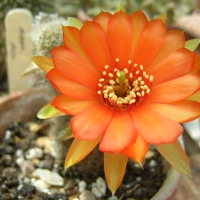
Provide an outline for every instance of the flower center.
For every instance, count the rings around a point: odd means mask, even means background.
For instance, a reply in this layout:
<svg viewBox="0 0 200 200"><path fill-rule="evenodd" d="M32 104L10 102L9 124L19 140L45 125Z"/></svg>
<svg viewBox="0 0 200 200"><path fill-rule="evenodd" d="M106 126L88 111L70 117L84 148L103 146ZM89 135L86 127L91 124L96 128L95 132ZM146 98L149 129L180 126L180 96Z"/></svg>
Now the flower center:
<svg viewBox="0 0 200 200"><path fill-rule="evenodd" d="M134 65L133 65L131 60L128 61L129 69L125 68L124 67L123 71L118 69L119 68L115 67L113 71L110 70L108 65L107 64L104 68L106 69L102 72L102 77L99 81L98 86L98 91L97 93L102 96L103 101L107 104L112 107L124 109L130 108L140 103L150 92L151 85L153 81L154 77L152 75L148 75L144 70L144 69L143 65L139 65L135 63ZM117 57L116 61L116 67L118 62L120 61Z"/></svg>

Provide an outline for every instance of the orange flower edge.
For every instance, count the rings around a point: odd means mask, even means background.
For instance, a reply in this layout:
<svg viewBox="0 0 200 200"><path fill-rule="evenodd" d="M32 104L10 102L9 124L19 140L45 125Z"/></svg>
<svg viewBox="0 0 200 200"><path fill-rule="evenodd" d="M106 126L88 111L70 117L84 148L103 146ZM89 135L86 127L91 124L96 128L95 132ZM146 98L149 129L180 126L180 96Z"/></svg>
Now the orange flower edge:
<svg viewBox="0 0 200 200"><path fill-rule="evenodd" d="M52 84L61 94L51 101L51 105L59 111L66 114L74 116L70 123L75 140L67 156L65 167L69 167L83 159L99 143L100 150L105 153L105 172L109 187L113 194L121 182L128 157L141 165L150 144L157 145L173 144L182 133L182 128L179 123L186 122L200 117L200 102L187 100L200 92L199 56L184 48L185 40L181 31L172 30L168 31L165 23L160 19L148 20L141 10L130 15L122 11L113 14L102 12L95 17L93 21L88 21L79 29L69 26L63 27L64 46L56 47L52 52L53 61L46 58L36 57L32 60L41 68L47 72L47 77ZM123 169L119 176L110 172L113 165L115 165L115 170L119 172L121 165ZM109 166L108 159L114 160Z"/></svg>

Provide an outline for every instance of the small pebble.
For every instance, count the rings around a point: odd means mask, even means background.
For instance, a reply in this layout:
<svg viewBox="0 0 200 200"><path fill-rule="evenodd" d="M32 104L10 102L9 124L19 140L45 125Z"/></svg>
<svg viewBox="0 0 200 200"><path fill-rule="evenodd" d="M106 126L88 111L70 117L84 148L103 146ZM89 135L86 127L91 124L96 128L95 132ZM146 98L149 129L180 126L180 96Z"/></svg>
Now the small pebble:
<svg viewBox="0 0 200 200"><path fill-rule="evenodd" d="M46 169L38 169L40 168L37 169L32 173L33 177L38 177L42 180L48 184L56 186L63 186L64 184L64 179L58 174L54 172L52 172Z"/></svg>
<svg viewBox="0 0 200 200"><path fill-rule="evenodd" d="M97 200L97 199L93 193L88 190L85 190L80 194L79 199L82 200Z"/></svg>
<svg viewBox="0 0 200 200"><path fill-rule="evenodd" d="M94 195L98 198L99 198L103 196L101 192L99 191L97 187L92 187L92 190L91 190Z"/></svg>
<svg viewBox="0 0 200 200"><path fill-rule="evenodd" d="M43 153L42 149L36 147L36 148L29 149L29 150L25 152L25 155L26 159L30 159L28 160L32 159L37 158L42 158L43 154Z"/></svg>
<svg viewBox="0 0 200 200"><path fill-rule="evenodd" d="M38 165L40 162L40 160L36 158L35 158L31 160L34 165Z"/></svg>
<svg viewBox="0 0 200 200"><path fill-rule="evenodd" d="M20 191L23 197L24 196L25 197L26 196L30 193L34 192L35 191L35 187L31 185L27 184L22 185L22 188L20 190Z"/></svg>
<svg viewBox="0 0 200 200"><path fill-rule="evenodd" d="M25 161L23 157L20 157L16 159L16 162L19 166L22 165L23 162Z"/></svg>
<svg viewBox="0 0 200 200"><path fill-rule="evenodd" d="M23 151L21 149L17 149L16 154L15 152L16 157L22 157L23 155Z"/></svg>
<svg viewBox="0 0 200 200"><path fill-rule="evenodd" d="M113 196L108 198L107 200L118 200L118 197L114 195Z"/></svg>
<svg viewBox="0 0 200 200"><path fill-rule="evenodd" d="M46 192L46 189L50 188L51 185L46 183L47 182L45 182L41 180L36 180L33 184L37 189L44 192L44 189Z"/></svg>
<svg viewBox="0 0 200 200"><path fill-rule="evenodd" d="M23 183L27 184L30 183L30 179L27 177L26 176L23 180Z"/></svg>
<svg viewBox="0 0 200 200"><path fill-rule="evenodd" d="M51 152L55 151L52 144L52 141L49 137L45 136L44 137L40 137L36 139L35 143L38 147L43 148L44 148L44 152L47 153L53 153Z"/></svg>
<svg viewBox="0 0 200 200"><path fill-rule="evenodd" d="M53 161L51 160L41 160L38 164L38 165L39 168L50 169L48 170L52 169Z"/></svg>
<svg viewBox="0 0 200 200"><path fill-rule="evenodd" d="M80 181L78 184L78 189L79 193L83 192L86 188L87 187L87 183L84 181Z"/></svg>
<svg viewBox="0 0 200 200"><path fill-rule="evenodd" d="M150 150L149 150L145 156L145 159L149 159L153 157L155 154L155 152Z"/></svg>
<svg viewBox="0 0 200 200"><path fill-rule="evenodd" d="M154 160L152 160L149 162L149 166L152 167L156 167L157 166L157 162Z"/></svg>
<svg viewBox="0 0 200 200"><path fill-rule="evenodd" d="M35 123L31 123L29 127L29 130L34 133L36 133L40 130L41 126L39 124Z"/></svg>
<svg viewBox="0 0 200 200"><path fill-rule="evenodd" d="M139 182L142 180L142 177L136 177L136 181Z"/></svg>
<svg viewBox="0 0 200 200"><path fill-rule="evenodd" d="M31 183L33 183L38 179L35 178L31 178Z"/></svg>
<svg viewBox="0 0 200 200"><path fill-rule="evenodd" d="M67 195L70 196L74 195L78 193L78 184L75 180L71 179L67 179L65 183L65 184L64 188Z"/></svg>
<svg viewBox="0 0 200 200"><path fill-rule="evenodd" d="M4 166L7 165L9 165L12 161L12 156L8 154L4 154L1 159L2 159Z"/></svg>
<svg viewBox="0 0 200 200"><path fill-rule="evenodd" d="M98 189L101 193L104 197L106 193L106 190L107 186L105 181L102 177L98 177L96 181L96 184Z"/></svg>
<svg viewBox="0 0 200 200"><path fill-rule="evenodd" d="M6 145L4 149L4 153L5 153L9 154L13 152L13 150L12 146L8 145Z"/></svg>
<svg viewBox="0 0 200 200"><path fill-rule="evenodd" d="M35 168L32 162L28 160L25 160L25 161L21 163L20 168L22 172L23 175L25 176L29 176L35 169Z"/></svg>
<svg viewBox="0 0 200 200"><path fill-rule="evenodd" d="M10 130L6 130L4 138L7 140L9 140L11 138L12 132Z"/></svg>

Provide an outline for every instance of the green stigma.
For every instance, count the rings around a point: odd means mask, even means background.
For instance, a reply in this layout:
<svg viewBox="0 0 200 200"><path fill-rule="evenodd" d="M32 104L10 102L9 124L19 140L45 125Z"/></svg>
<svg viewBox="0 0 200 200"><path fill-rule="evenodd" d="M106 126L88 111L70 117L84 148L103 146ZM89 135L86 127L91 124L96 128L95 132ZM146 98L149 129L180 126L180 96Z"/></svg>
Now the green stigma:
<svg viewBox="0 0 200 200"><path fill-rule="evenodd" d="M122 70L120 73L120 76L118 77L119 83L119 87L118 94L121 98L123 95L123 87L125 79L125 74Z"/></svg>

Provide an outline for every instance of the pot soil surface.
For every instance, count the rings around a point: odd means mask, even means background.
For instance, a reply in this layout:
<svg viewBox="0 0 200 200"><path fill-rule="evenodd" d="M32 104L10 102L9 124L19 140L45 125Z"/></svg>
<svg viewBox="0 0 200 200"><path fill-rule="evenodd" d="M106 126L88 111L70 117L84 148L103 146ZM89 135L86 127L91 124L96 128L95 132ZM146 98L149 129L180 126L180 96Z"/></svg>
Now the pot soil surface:
<svg viewBox="0 0 200 200"><path fill-rule="evenodd" d="M57 159L58 158L52 144L54 139L48 135L49 122L44 120L33 119L33 121L24 123L20 122L14 122L9 125L4 135L0 140L0 200L17 200L21 199L28 200L70 200L74 199L87 200L142 200L149 200L158 190L162 184L165 178L165 174L163 172L162 157L156 150L151 147L151 149L148 153L142 170L140 166L129 160L122 184L113 197L111 197L111 192L106 188L104 173L102 168L101 172L94 176L84 174L76 173L76 171L72 168L67 171L64 171L64 162ZM53 172L53 174L49 175L48 174ZM44 176L47 172L47 177ZM95 166L93 175L95 173Z"/></svg>

